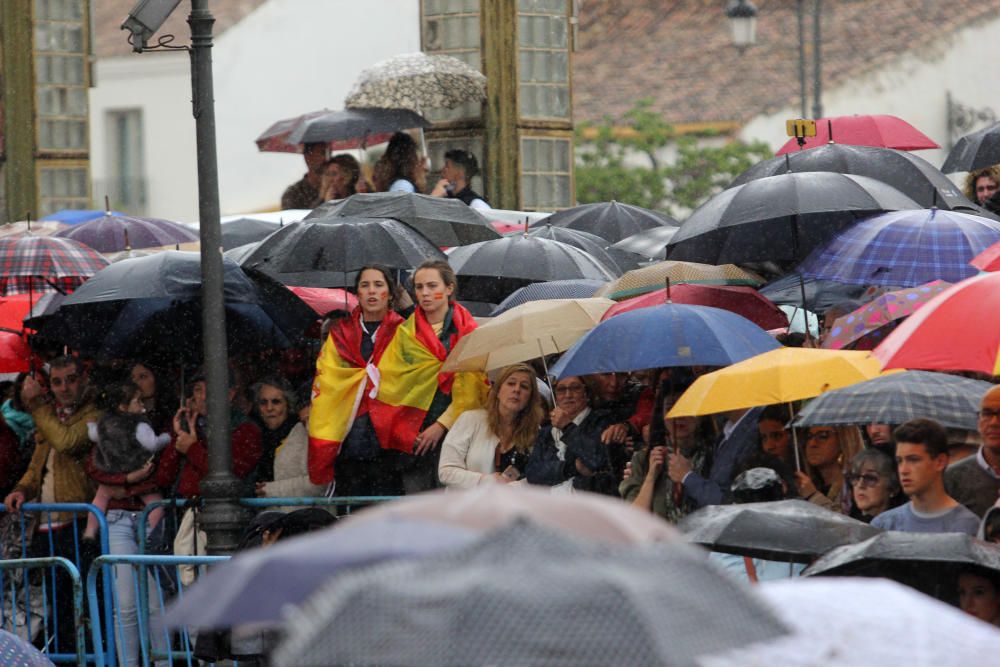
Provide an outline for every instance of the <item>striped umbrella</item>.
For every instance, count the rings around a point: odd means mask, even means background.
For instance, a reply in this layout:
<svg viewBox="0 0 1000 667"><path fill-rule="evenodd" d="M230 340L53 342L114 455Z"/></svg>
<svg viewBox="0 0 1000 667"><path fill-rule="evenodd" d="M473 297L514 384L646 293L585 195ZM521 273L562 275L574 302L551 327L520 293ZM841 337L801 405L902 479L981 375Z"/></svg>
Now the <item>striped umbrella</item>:
<svg viewBox="0 0 1000 667"><path fill-rule="evenodd" d="M98 251L70 239L28 235L21 238L0 238L0 295L34 292L41 293L52 291L70 292L109 263Z"/></svg>

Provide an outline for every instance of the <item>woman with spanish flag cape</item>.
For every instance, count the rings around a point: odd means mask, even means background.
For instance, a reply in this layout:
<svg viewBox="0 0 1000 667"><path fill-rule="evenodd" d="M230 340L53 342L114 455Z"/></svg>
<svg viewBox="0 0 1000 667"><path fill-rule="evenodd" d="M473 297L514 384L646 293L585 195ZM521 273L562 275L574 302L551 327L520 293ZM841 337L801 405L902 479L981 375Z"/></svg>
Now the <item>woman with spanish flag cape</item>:
<svg viewBox="0 0 1000 667"><path fill-rule="evenodd" d="M440 441L462 412L483 407L488 388L483 373L441 373L441 367L448 354L461 338L476 328L476 322L465 308L454 302L456 280L454 272L446 261L426 261L413 272L413 283L417 306L413 314L401 325L380 359L381 380L377 397L370 405L372 421L382 446L400 452L400 469L406 493L418 492L436 487Z"/></svg>
<svg viewBox="0 0 1000 667"><path fill-rule="evenodd" d="M375 265L360 270L354 285L360 303L350 315L335 322L317 360L317 371L313 386L312 408L309 421L308 471L311 481L316 484L328 484L336 479L336 495L400 495L402 491L395 456L383 450L377 437L370 409L381 379L380 362L403 319L392 308L397 288L389 270Z"/></svg>

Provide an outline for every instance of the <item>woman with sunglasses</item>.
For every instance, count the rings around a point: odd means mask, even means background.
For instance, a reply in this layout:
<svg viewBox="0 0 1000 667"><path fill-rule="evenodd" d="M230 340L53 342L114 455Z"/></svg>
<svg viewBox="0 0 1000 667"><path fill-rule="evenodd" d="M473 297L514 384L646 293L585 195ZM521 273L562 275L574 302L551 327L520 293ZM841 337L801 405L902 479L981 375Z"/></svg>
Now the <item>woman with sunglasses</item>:
<svg viewBox="0 0 1000 667"><path fill-rule="evenodd" d="M849 512L849 493L845 491L845 467L864 446L862 437L858 428L853 426L817 426L809 429L805 447L806 472L795 472L799 495L804 499L836 512L845 513Z"/></svg>
<svg viewBox="0 0 1000 667"><path fill-rule="evenodd" d="M906 499L901 489L895 463L888 455L879 449L869 448L858 453L851 461L850 471L847 478L852 494L852 505L850 516L869 523L876 516L887 510L902 504Z"/></svg>

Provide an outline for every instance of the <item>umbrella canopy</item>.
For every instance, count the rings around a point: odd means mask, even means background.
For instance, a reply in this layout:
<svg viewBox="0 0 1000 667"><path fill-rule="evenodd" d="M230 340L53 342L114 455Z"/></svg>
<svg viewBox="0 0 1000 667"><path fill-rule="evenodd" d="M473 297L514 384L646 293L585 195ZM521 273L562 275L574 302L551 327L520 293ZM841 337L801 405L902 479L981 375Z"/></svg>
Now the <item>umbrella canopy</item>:
<svg viewBox="0 0 1000 667"><path fill-rule="evenodd" d="M669 259L711 263L801 260L817 247L862 217L884 211L919 208L915 202L894 188L872 178L827 172L787 173L759 179L718 193L693 212L670 242L666 253Z"/></svg>
<svg viewBox="0 0 1000 667"><path fill-rule="evenodd" d="M970 264L975 267L983 271L991 272L1000 270L1000 241L992 245L972 259Z"/></svg>
<svg viewBox="0 0 1000 667"><path fill-rule="evenodd" d="M549 224L539 224L527 232L529 236L549 239L561 242L578 248L586 252L603 263L613 275L618 276L627 271L639 268L638 257L631 253L610 248L607 241L600 237L590 233L562 227L556 227Z"/></svg>
<svg viewBox="0 0 1000 667"><path fill-rule="evenodd" d="M836 143L827 144L762 161L751 167L741 174L731 183L730 187L741 185L760 178L792 172L833 172L870 177L890 185L915 201L922 207L929 208L933 206L947 210L955 209L972 210L974 205L951 180L933 165L915 154L903 151L869 146Z"/></svg>
<svg viewBox="0 0 1000 667"><path fill-rule="evenodd" d="M597 544L524 522L496 531L468 547L411 563L394 561L344 575L326 585L286 625L287 637L274 654L277 667L343 664L424 665L579 665L583 664L694 665L696 656L780 636L785 631L745 588L723 577L698 553L680 544L641 549ZM587 584L579 585L582 572Z"/></svg>
<svg viewBox="0 0 1000 667"><path fill-rule="evenodd" d="M64 225L74 225L89 221L107 214L107 210L93 210L65 209L45 216L40 220L45 221L51 221L61 223ZM110 211L115 215L125 215L120 211Z"/></svg>
<svg viewBox="0 0 1000 667"><path fill-rule="evenodd" d="M417 113L403 109L358 108L335 111L326 110L308 113L297 117L277 121L255 139L258 149L263 152L301 152L303 145L309 143L328 143L332 150L346 150L386 142L394 131L406 129L427 127L431 124Z"/></svg>
<svg viewBox="0 0 1000 667"><path fill-rule="evenodd" d="M833 306L849 301L865 300L863 295L867 288L861 286L849 285L802 276L796 273L790 273L759 288L761 294L775 304L803 307L803 290L808 309L817 312L824 312Z"/></svg>
<svg viewBox="0 0 1000 667"><path fill-rule="evenodd" d="M779 348L699 377L675 403L667 415L671 417L712 414L727 411L796 401L817 396L826 391L868 380L881 374L881 364L872 354L865 352L803 348Z"/></svg>
<svg viewBox="0 0 1000 667"><path fill-rule="evenodd" d="M937 280L917 287L885 293L854 311L835 320L830 328L829 335L823 343L823 348L834 349L841 349L858 342L876 332L887 334L883 329L910 315L938 294L952 285L944 281Z"/></svg>
<svg viewBox="0 0 1000 667"><path fill-rule="evenodd" d="M806 138L803 149L812 149L832 142L843 144L889 148L905 151L940 148L940 146L909 123L893 115L851 115L816 119L816 136ZM791 138L782 146L777 155L798 151L800 147L796 138Z"/></svg>
<svg viewBox="0 0 1000 667"><path fill-rule="evenodd" d="M859 542L877 534L879 530L863 522L835 513L804 500L795 499L779 501L706 506L683 518L678 526L688 541L702 545L714 551L787 562L811 563L817 556L836 547Z"/></svg>
<svg viewBox="0 0 1000 667"><path fill-rule="evenodd" d="M230 259L240 265L258 246L260 242L253 242L244 245L238 246L229 250L227 250L223 253L224 257Z"/></svg>
<svg viewBox="0 0 1000 667"><path fill-rule="evenodd" d="M958 602L956 576L960 570L969 567L983 570L995 576L1000 573L1000 545L989 543L961 533L917 533L886 531L859 543L837 548L826 553L803 572L803 576L845 576L880 577L893 580L916 589L930 596L952 603Z"/></svg>
<svg viewBox="0 0 1000 667"><path fill-rule="evenodd" d="M873 352L887 368L900 368L934 370L957 370L974 371L992 375L1000 375L1000 319L983 314L1000 312L1000 273L990 273L971 278L954 285L935 297L896 328Z"/></svg>
<svg viewBox="0 0 1000 667"><path fill-rule="evenodd" d="M358 270L369 264L380 264L391 269L408 270L428 259L444 259L444 254L416 230L396 220L359 218L332 217L313 219L287 225L272 234L244 258L242 266L259 270L288 285L315 287L352 287Z"/></svg>
<svg viewBox="0 0 1000 667"><path fill-rule="evenodd" d="M362 71L344 101L347 108L372 107L421 111L440 108L454 108L466 102L480 101L486 97L486 76L455 57L444 55L430 55L420 52L394 56Z"/></svg>
<svg viewBox="0 0 1000 667"><path fill-rule="evenodd" d="M625 273L621 277L605 286L594 296L605 296L614 300L621 300L655 291L665 285L668 280L671 285L684 284L754 286L762 284L764 280L755 274L731 264L718 266L698 263L667 260Z"/></svg>
<svg viewBox="0 0 1000 667"><path fill-rule="evenodd" d="M31 220L25 221L11 222L0 225L0 239L11 238L18 238L30 234L36 236L48 236L63 230L67 229L67 224L62 222L53 220L49 221L43 220L39 221Z"/></svg>
<svg viewBox="0 0 1000 667"><path fill-rule="evenodd" d="M555 299L572 299L587 298L593 296L596 291L607 283L601 280L581 279L571 279L533 283L518 289L500 303L491 314L494 318L512 308L528 302Z"/></svg>
<svg viewBox="0 0 1000 667"><path fill-rule="evenodd" d="M0 295L34 292L41 293L52 291L70 292L109 263L98 251L81 243L68 239L27 235L20 238L0 238Z"/></svg>
<svg viewBox="0 0 1000 667"><path fill-rule="evenodd" d="M676 228L680 223L660 213L637 206L612 201L592 204L586 204L560 211L538 221L533 226L546 224L594 234L612 244L643 231L660 227L669 227Z"/></svg>
<svg viewBox="0 0 1000 667"><path fill-rule="evenodd" d="M221 223L221 234L223 251L227 251L248 244L260 241L279 229L282 225L279 223L251 218L241 218Z"/></svg>
<svg viewBox="0 0 1000 667"><path fill-rule="evenodd" d="M602 319L607 319L625 312L666 303L680 303L709 306L733 312L742 316L766 330L787 327L789 323L787 316L772 303L750 287L680 284L621 301L607 310Z"/></svg>
<svg viewBox="0 0 1000 667"><path fill-rule="evenodd" d="M945 173L951 173L961 171L972 171L1000 163L1000 122L961 137L951 149L941 169Z"/></svg>
<svg viewBox="0 0 1000 667"><path fill-rule="evenodd" d="M359 304L356 296L344 289L290 286L289 290L301 299L319 316L324 316L333 311L340 310L350 312Z"/></svg>
<svg viewBox="0 0 1000 667"><path fill-rule="evenodd" d="M901 424L918 417L931 418L946 427L974 431L978 428L977 415L981 399L994 385L987 382L946 374L924 371L907 371L886 375L821 394L805 406L795 420L795 426L890 424Z"/></svg>
<svg viewBox="0 0 1000 667"><path fill-rule="evenodd" d="M57 232L52 236L75 240L103 253L119 252L133 248L144 248L170 246L177 244L199 242L199 235L189 227L166 220L118 215L108 212L102 216Z"/></svg>
<svg viewBox="0 0 1000 667"><path fill-rule="evenodd" d="M505 312L462 338L452 350L442 368L442 372L473 371L489 371L513 364L563 352L600 322L602 316L615 302L602 298L551 300L529 302Z"/></svg>
<svg viewBox="0 0 1000 667"><path fill-rule="evenodd" d="M668 244L677 232L680 227L664 226L646 230L624 238L611 246L612 248L640 255L652 259L662 260L666 258L666 249Z"/></svg>
<svg viewBox="0 0 1000 667"><path fill-rule="evenodd" d="M610 280L613 276L602 263L582 250L557 241L521 234L454 248L449 252L448 261L458 275L459 297L495 303L499 303L517 289L533 282L574 279Z"/></svg>
<svg viewBox="0 0 1000 667"><path fill-rule="evenodd" d="M840 233L815 250L797 270L804 275L851 284L914 287L937 279L953 282L975 275L978 271L968 263L978 254L1000 239L1000 222L978 216L952 211L918 209L886 213L869 218Z"/></svg>
<svg viewBox="0 0 1000 667"><path fill-rule="evenodd" d="M0 657L5 665L12 667L55 667L52 661L29 642L6 630L0 629Z"/></svg>
<svg viewBox="0 0 1000 667"><path fill-rule="evenodd" d="M479 212L456 199L433 197L425 195L401 192L359 193L342 200L328 202L316 208L305 219L344 217L393 218L409 225L425 236L435 245L441 247L452 247L500 238L501 236Z"/></svg>
<svg viewBox="0 0 1000 667"><path fill-rule="evenodd" d="M778 343L762 329L748 320L731 312L710 307L679 304L665 304L624 313L603 322L584 336L552 367L551 372L556 377L577 376L603 372L628 372L646 369L695 365L725 366L779 347Z"/></svg>

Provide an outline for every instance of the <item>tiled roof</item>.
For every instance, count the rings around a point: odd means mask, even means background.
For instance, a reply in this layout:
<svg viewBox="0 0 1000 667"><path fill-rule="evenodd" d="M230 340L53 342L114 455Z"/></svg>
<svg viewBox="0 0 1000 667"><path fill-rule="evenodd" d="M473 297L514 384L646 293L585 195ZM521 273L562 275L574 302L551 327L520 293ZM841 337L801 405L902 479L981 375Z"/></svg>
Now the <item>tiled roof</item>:
<svg viewBox="0 0 1000 667"><path fill-rule="evenodd" d="M120 26L132 8L137 4L137 0L91 0L94 11L94 50L97 58L126 56L133 52L127 41L128 32L120 30ZM267 0L213 0L209 5L210 10L215 19L213 35L217 36L234 25L262 5ZM190 43L190 32L187 20L190 10L190 3L186 1L178 6L154 38L167 34L176 35L175 45Z"/></svg>
<svg viewBox="0 0 1000 667"><path fill-rule="evenodd" d="M797 0L753 0L758 7L757 42L741 55L731 43L728 22L724 15L725 0L582 0L577 51L574 55L574 113L576 121L599 120L606 114L618 117L642 97L653 97L654 107L671 123L746 121L760 114L774 112L790 104L797 107L799 98L798 67ZM824 90L881 67L908 52L929 57L959 29L1000 16L1000 0L828 0L822 3L823 83ZM811 0L806 0L807 45L812 42ZM811 54L806 79L812 81Z"/></svg>

